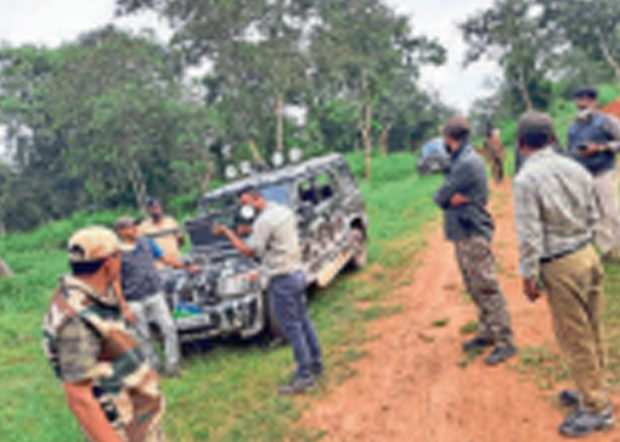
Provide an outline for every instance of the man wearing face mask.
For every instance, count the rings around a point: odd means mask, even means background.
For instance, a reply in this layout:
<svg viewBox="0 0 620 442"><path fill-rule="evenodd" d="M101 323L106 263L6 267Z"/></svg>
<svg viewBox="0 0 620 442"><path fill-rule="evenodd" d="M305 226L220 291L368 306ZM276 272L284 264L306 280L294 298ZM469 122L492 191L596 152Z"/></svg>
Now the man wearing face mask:
<svg viewBox="0 0 620 442"><path fill-rule="evenodd" d="M605 259L618 259L620 255L620 207L618 195L618 175L616 163L616 154L620 149L620 122L613 116L604 114L595 109L598 94L596 89L588 87L575 92L575 101L578 111L578 117L568 130L569 153L592 174L594 179L594 190L601 217L597 226L596 239Z"/></svg>
<svg viewBox="0 0 620 442"><path fill-rule="evenodd" d="M452 164L442 187L436 192L434 199L436 203L444 212L444 221L445 233L448 240L454 242L457 260L467 289L477 307L480 324L478 336L462 344L464 350L480 349L491 346L496 346L484 361L489 365L495 365L503 362L516 353L510 319L505 298L500 289L496 278L494 258L491 248L491 241L494 229L493 219L486 209L488 197L488 186L485 167L482 160L469 144L470 127L468 121L462 118L451 118L444 127L444 143L452 159Z"/></svg>
<svg viewBox="0 0 620 442"><path fill-rule="evenodd" d="M599 257L592 246L593 233L598 215L592 176L573 161L554 152L551 146L555 138L552 119L547 115L534 112L523 115L519 122L517 133L519 148L526 159L514 182L515 215L520 255L519 270L523 278L524 293L533 303L541 296L540 289L545 289L553 320L555 334L578 391L564 390L559 398L565 405L577 407L558 428L563 435L573 437L584 436L592 432L609 428L613 422L613 415L604 377L604 354L600 328L602 304L603 272ZM542 287L537 283L538 277L542 282Z"/></svg>
<svg viewBox="0 0 620 442"><path fill-rule="evenodd" d="M117 284L121 270L121 245L117 236L110 229L94 226L77 231L69 240L68 251L72 274L61 277L59 287L53 297L44 320L44 349L56 375L63 384L68 405L89 440L97 442L152 442L164 440L161 424L164 407L158 376L150 367L142 352L121 293Z"/></svg>
<svg viewBox="0 0 620 442"><path fill-rule="evenodd" d="M268 293L273 309L284 335L292 346L297 368L291 382L278 390L279 394L287 395L305 392L316 385L315 376L320 376L323 371L320 345L313 325L307 312L306 287L305 275L302 269L297 222L294 212L289 207L266 201L256 189L248 188L240 193L239 201L243 218L251 218L254 211L257 215L251 229L251 235L245 242L234 232L225 226L215 225L213 230L216 235L225 235L236 249L247 256L260 258L264 270L269 277Z"/></svg>

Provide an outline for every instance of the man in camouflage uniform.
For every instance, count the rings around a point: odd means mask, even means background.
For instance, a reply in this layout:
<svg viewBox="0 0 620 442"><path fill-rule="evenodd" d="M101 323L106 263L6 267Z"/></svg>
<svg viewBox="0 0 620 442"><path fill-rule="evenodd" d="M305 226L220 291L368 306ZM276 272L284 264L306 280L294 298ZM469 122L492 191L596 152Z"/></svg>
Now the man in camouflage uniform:
<svg viewBox="0 0 620 442"><path fill-rule="evenodd" d="M44 349L56 375L63 384L69 406L89 440L100 442L135 442L164 440L161 424L164 407L158 376L149 366L142 354L132 326L125 317L127 309L121 294L115 290L121 269L120 243L114 232L102 227L89 227L74 234L69 242L69 257L73 275L62 276L44 319Z"/></svg>
<svg viewBox="0 0 620 442"><path fill-rule="evenodd" d="M593 235L598 216L593 179L585 169L575 162L554 152L552 146L555 137L551 118L547 114L529 113L521 118L517 132L519 147L526 159L514 183L514 198L520 257L520 272L523 277L524 292L532 302L541 296L537 279L541 277L553 318L555 334L579 391L563 391L559 397L565 404L579 407L560 426L561 434L572 437L583 436L597 430L609 428L613 422L612 410L604 380L604 353L601 338L600 318L601 314L603 271L599 258L592 245Z"/></svg>
<svg viewBox="0 0 620 442"><path fill-rule="evenodd" d="M495 345L495 348L484 361L490 365L499 364L516 353L510 319L505 298L500 290L495 273L495 265L490 243L494 229L492 218L485 208L488 200L488 187L485 166L468 142L470 130L468 122L461 118L453 118L447 122L444 128L444 144L452 159L451 168L442 187L437 191L434 198L437 205L444 210L445 233L448 240L455 243L456 257L467 289L477 306L480 325L478 336L462 345L465 350L480 348Z"/></svg>

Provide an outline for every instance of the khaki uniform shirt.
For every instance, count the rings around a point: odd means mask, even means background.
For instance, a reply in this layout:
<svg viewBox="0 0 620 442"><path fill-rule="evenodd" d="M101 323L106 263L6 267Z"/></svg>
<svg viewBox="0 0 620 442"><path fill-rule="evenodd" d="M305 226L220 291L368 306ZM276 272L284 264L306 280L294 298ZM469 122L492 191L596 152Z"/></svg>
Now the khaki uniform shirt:
<svg viewBox="0 0 620 442"><path fill-rule="evenodd" d="M252 235L247 239L247 244L262 260L262 266L269 277L290 274L302 269L300 248L295 213L288 207L273 203L268 203L253 224Z"/></svg>
<svg viewBox="0 0 620 442"><path fill-rule="evenodd" d="M583 167L573 160L558 154L550 147L530 155L515 179L513 191L520 257L520 274L527 278L537 277L540 260L572 250L592 239L598 215L591 174Z"/></svg>
<svg viewBox="0 0 620 442"><path fill-rule="evenodd" d="M177 221L173 218L167 215L162 218L160 222L156 224L150 218L143 221L139 227L139 235L152 239L163 251L165 256L169 256L178 259L180 255L179 242L179 238L183 238L183 234ZM166 265L157 261L157 267L161 268Z"/></svg>

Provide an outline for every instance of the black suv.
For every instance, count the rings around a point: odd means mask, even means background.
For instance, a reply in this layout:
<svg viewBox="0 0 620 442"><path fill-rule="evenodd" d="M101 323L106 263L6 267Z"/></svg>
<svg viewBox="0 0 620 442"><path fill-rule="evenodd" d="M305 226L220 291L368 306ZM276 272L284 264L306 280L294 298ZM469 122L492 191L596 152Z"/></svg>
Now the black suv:
<svg viewBox="0 0 620 442"><path fill-rule="evenodd" d="M233 248L225 237L213 235L212 228L214 222L234 228L249 221L243 219L237 199L238 193L249 186L256 187L267 200L291 207L298 215L303 264L309 286L326 287L345 267L362 268L367 262L366 243L368 222L361 194L347 163L341 155L334 154L273 170L254 174L204 195L199 202L199 216L185 223L194 249L183 259L202 266L203 272L190 276L181 270L162 270L166 292L182 342L227 335L238 335L246 339L269 330L277 335L279 328L269 308L264 278L253 279L249 276L261 268L258 261L244 257Z"/></svg>

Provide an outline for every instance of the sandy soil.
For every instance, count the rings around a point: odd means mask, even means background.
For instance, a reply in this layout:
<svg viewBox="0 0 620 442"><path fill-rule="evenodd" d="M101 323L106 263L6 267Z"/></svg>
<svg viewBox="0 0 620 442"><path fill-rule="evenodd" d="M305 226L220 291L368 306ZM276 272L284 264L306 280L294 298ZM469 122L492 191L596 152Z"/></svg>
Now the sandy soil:
<svg viewBox="0 0 620 442"><path fill-rule="evenodd" d="M462 369L458 364L465 359L459 345L464 338L459 331L461 326L476 318L474 306L466 300L451 247L439 229L433 233L420 257L413 284L393 295L389 301L403 306L402 314L379 320L372 325L371 334L380 336L366 345L367 356L355 364L357 375L333 390L327 397L313 403L301 419L300 426L325 430L325 441L505 442L531 442L565 440L558 436L557 429L565 413L552 403L555 391L541 390L534 381L515 371L516 357L506 366L487 368L480 357ZM545 300L532 304L522 295L517 269L516 236L513 221L510 191L507 183L495 190L491 207L498 225L494 243L494 250L499 263L500 284L508 299L513 319L517 345L521 347L540 346L552 338L550 318ZM620 441L620 430L616 429L590 437L589 441ZM446 327L433 327L432 322L443 318L450 318ZM616 394L614 400L616 410L620 410L620 403Z"/></svg>

